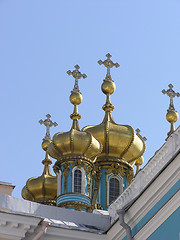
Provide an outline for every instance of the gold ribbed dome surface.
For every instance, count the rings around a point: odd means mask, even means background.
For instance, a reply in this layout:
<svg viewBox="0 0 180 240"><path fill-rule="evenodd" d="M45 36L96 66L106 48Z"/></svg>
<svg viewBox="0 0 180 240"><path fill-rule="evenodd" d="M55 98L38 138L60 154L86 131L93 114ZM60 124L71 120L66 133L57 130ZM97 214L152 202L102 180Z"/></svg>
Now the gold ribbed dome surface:
<svg viewBox="0 0 180 240"><path fill-rule="evenodd" d="M53 136L52 143L51 143L48 148L49 155L56 159L61 158L77 156L83 156L93 160L101 151L101 145L90 133L81 131L76 129L71 129L70 131L62 133L63 132L57 133Z"/></svg>
<svg viewBox="0 0 180 240"><path fill-rule="evenodd" d="M39 203L50 204L54 205L57 192L57 180L56 176L52 176L49 166L52 163L47 153L46 152L46 156L45 160L42 161L45 166L44 165L44 170L42 175L38 177L33 177L27 180L26 184L22 190L22 197L27 200L34 201Z"/></svg>
<svg viewBox="0 0 180 240"><path fill-rule="evenodd" d="M145 146L144 141L137 136L134 131L132 127L127 125L120 125L116 124L113 120L110 112L106 112L105 117L102 123L98 125L94 126L88 126L83 128L82 130L88 132L89 132L98 140L102 143L103 147L102 154L101 152L100 156L109 156L118 158L123 159L129 163L134 163L133 161L137 159L143 154L145 150Z"/></svg>
<svg viewBox="0 0 180 240"><path fill-rule="evenodd" d="M21 194L24 199L32 201L49 205L55 205L56 201L55 199L57 194L57 178L56 176L52 176L50 169L50 164L51 166L52 162L49 157L49 155L47 151L48 147L51 142L50 133L49 131L51 126L57 126L56 122L53 123L50 119L51 116L52 115L48 114L46 115L47 119L38 121L40 124L44 124L46 127L46 134L43 140L42 145L43 150L46 152L45 158L42 162L43 166L44 164L44 169L42 175L38 177L33 177L27 180L26 184L23 188Z"/></svg>
<svg viewBox="0 0 180 240"><path fill-rule="evenodd" d="M78 120L82 117L81 116L78 112L78 106L82 101L82 96L79 90L78 81L81 77L86 78L86 75L79 72L79 67L77 64L74 71L72 72L69 70L67 73L75 78L75 84L70 96L70 101L74 106L74 111L70 116L70 117L73 121L71 130L67 132L62 132L56 133L53 137L52 142L49 146L48 148L48 152L50 156L56 159L65 159L83 157L87 158L93 162L97 156L102 150L102 148L101 143L92 136L91 133L87 132L80 131Z"/></svg>
<svg viewBox="0 0 180 240"><path fill-rule="evenodd" d="M132 127L127 125L119 125L115 123L112 117L112 113L114 107L111 103L110 99L110 95L115 91L116 87L114 81L112 81L110 73L110 68L114 67L119 67L119 63L114 63L110 60L111 56L110 54L106 54L107 59L104 62L100 60L97 62L101 65L102 64L107 68L107 72L106 77L103 82L101 88L104 94L106 94L106 102L102 109L105 111L105 116L103 121L101 124L93 126L88 126L83 128L82 131L88 132L92 134L95 138L101 142L103 146L102 152L99 157L108 156L108 157L117 158L124 160L134 166L135 160L141 157L145 150L145 144L142 137L136 135Z"/></svg>

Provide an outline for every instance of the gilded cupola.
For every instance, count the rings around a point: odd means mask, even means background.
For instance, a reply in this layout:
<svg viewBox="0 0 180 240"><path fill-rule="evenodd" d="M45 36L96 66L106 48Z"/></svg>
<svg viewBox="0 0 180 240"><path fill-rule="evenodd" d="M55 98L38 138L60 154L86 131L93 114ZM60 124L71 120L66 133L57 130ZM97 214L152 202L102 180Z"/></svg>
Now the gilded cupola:
<svg viewBox="0 0 180 240"><path fill-rule="evenodd" d="M72 75L75 79L75 84L70 96L70 101L74 106L74 110L70 117L73 120L71 130L67 132L62 132L56 133L53 137L52 141L48 147L48 152L51 156L57 160L54 166L54 170L59 178L58 187L57 206L62 207L68 208L72 208L76 210L91 211L92 209L91 201L92 195L92 179L94 168L94 164L96 157L100 154L102 150L102 146L100 142L93 137L91 133L82 131L80 130L78 120L82 117L78 112L78 106L82 101L82 96L79 90L78 81L81 77L86 79L86 75L80 73L78 65L75 65L75 70L66 72L68 75Z"/></svg>
<svg viewBox="0 0 180 240"><path fill-rule="evenodd" d="M51 142L50 133L49 131L51 126L57 126L56 122L53 123L50 119L50 114L46 114L47 119L39 121L40 124L44 124L46 127L46 135L43 140L42 145L43 150L46 152L45 157L45 158L42 162L43 166L44 164L44 169L42 175L38 177L33 177L27 180L26 184L22 190L22 196L24 199L44 204L51 205L55 205L56 203L57 187L57 180L56 176L52 176L50 168L50 166L52 162L49 157L47 150L48 147Z"/></svg>
<svg viewBox="0 0 180 240"><path fill-rule="evenodd" d="M74 110L70 117L73 120L71 129L67 132L62 132L56 133L53 137L52 141L48 148L48 152L50 156L58 160L65 161L71 159L78 159L85 160L93 162L97 156L101 151L101 144L93 137L91 133L82 131L80 131L78 120L82 117L81 116L78 112L78 106L82 101L82 95L79 90L78 81L81 77L86 79L86 75L79 72L79 67L77 64L74 71L72 72L69 70L67 73L75 78L75 83L74 88L71 92L70 98L70 102L74 105Z"/></svg>
<svg viewBox="0 0 180 240"><path fill-rule="evenodd" d="M129 179L129 183L133 178L133 172L132 168L137 160L141 158L145 150L145 144L144 139L139 135L141 134L136 134L132 127L128 125L120 125L115 123L112 116L112 111L114 110L114 106L112 104L110 99L110 95L113 94L116 88L115 84L111 77L110 73L110 69L115 66L116 68L120 67L118 63L113 63L111 59L111 55L107 53L106 57L108 58L104 61L100 60L97 62L101 65L103 64L107 69L107 73L105 79L104 79L101 87L102 91L106 96L106 102L102 108L105 112L104 118L101 124L93 126L87 126L82 129L84 132L88 132L92 134L95 138L101 142L103 146L103 150L97 160L96 163L103 168L112 168L112 171L116 172L116 170L119 166L121 173L124 177L124 172L128 167L131 173ZM140 163L140 161L137 162Z"/></svg>

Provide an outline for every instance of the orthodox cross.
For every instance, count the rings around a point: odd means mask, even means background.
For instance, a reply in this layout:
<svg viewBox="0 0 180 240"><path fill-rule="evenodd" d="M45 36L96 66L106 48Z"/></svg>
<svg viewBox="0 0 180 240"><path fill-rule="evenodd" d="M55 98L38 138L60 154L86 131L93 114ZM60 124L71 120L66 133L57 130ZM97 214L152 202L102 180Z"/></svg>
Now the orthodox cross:
<svg viewBox="0 0 180 240"><path fill-rule="evenodd" d="M167 94L170 98L170 102L169 109L171 110L175 110L173 102L173 99L175 96L180 97L180 93L178 91L177 93L172 89L173 87L173 85L171 84L168 85L169 89L167 90L163 89L162 92L163 94Z"/></svg>
<svg viewBox="0 0 180 240"><path fill-rule="evenodd" d="M143 137L140 135L140 129L138 128L134 131L136 131L136 135L140 137L141 138L143 139L142 140L146 141L148 139L145 137Z"/></svg>
<svg viewBox="0 0 180 240"><path fill-rule="evenodd" d="M74 87L73 92L79 92L79 90L78 81L81 77L85 79L87 77L86 74L81 74L80 70L79 72L80 67L77 65L74 66L75 68L76 69L71 72L69 69L67 72L68 75L72 75L75 79L75 83Z"/></svg>
<svg viewBox="0 0 180 240"><path fill-rule="evenodd" d="M110 71L110 67L111 69L114 65L117 69L120 65L118 63L114 63L109 59L112 57L109 53L107 54L106 55L107 59L104 61L100 60L99 59L98 64L101 65L103 64L107 69L106 80L113 80L111 78Z"/></svg>
<svg viewBox="0 0 180 240"><path fill-rule="evenodd" d="M55 127L58 125L55 121L54 123L50 120L51 116L52 115L48 114L45 116L47 117L43 122L42 118L39 122L41 125L44 124L46 128L46 134L44 139L48 140L52 139L50 137L50 127L54 126Z"/></svg>

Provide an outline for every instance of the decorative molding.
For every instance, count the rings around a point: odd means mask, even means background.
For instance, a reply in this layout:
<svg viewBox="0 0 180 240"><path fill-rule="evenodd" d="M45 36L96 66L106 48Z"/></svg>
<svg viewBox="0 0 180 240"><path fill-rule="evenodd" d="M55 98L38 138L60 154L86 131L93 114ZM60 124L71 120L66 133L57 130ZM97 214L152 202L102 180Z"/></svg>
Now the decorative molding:
<svg viewBox="0 0 180 240"><path fill-rule="evenodd" d="M27 232L32 234L34 232L38 225L41 220L41 219L37 217L27 216L23 216L19 214L11 213L6 212L8 211L2 211L1 209L0 214L0 239L8 239L19 240L24 239L25 236Z"/></svg>
<svg viewBox="0 0 180 240"><path fill-rule="evenodd" d="M169 136L166 143L162 146L148 162L142 170L136 175L135 179L131 183L117 199L109 206L108 210L111 217L111 221L114 222L118 217L116 211L128 205L128 203L129 203L140 195L150 183L158 174L168 163L172 158L180 149L180 126L179 126L174 133Z"/></svg>
<svg viewBox="0 0 180 240"><path fill-rule="evenodd" d="M180 167L178 169L177 167L180 161L180 155L178 155L174 160L155 180L143 193L132 205L128 210L125 215L125 222L130 226L133 231L137 232L140 227L143 226L142 229L144 228L143 224L146 224L146 220L148 223L148 218L143 222L141 221L148 213L149 219L151 219L151 215L153 216L155 209L153 211L153 207L155 207L158 213L159 209L160 210L163 199L165 195L165 197L167 201L171 198L171 196L177 187L178 184ZM117 240L122 239L124 238L126 234L124 229L120 226L119 221L117 221L111 228L108 233L109 239L113 240ZM140 221L142 223L139 225ZM162 208L164 207L162 204Z"/></svg>

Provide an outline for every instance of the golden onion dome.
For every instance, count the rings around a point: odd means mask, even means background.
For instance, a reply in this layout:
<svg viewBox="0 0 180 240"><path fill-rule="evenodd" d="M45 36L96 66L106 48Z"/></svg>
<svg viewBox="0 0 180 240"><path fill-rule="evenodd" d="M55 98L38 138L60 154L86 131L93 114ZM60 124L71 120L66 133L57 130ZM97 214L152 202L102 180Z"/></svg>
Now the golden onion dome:
<svg viewBox="0 0 180 240"><path fill-rule="evenodd" d="M74 111L70 116L70 117L73 121L71 130L67 132L62 132L56 133L53 137L52 142L48 147L48 152L50 156L56 159L70 159L75 158L88 159L92 161L93 162L97 156L101 151L101 146L100 142L95 139L90 133L81 131L80 130L78 121L81 117L81 116L78 112L78 106L82 101L82 96L80 92L79 91L78 81L81 77L86 78L86 75L79 72L79 66L77 65L76 64L75 69L73 72L69 71L67 73L75 78L75 83L73 91L71 93L70 97L70 101L74 106Z"/></svg>
<svg viewBox="0 0 180 240"><path fill-rule="evenodd" d="M46 155L44 161L43 159L42 163L44 166L44 170L41 176L37 177L33 177L27 180L26 184L23 188L21 194L24 199L44 204L50 205L54 205L56 204L56 200L55 200L57 193L57 180L56 176L52 176L50 169L50 166L52 163L47 152L47 149L50 143L51 143L49 129L52 125L57 126L57 123L53 123L50 119L51 116L49 114L45 116L48 118L45 121L41 120L39 122L47 127L46 135L44 139L43 138L42 147L45 152L46 150Z"/></svg>
<svg viewBox="0 0 180 240"><path fill-rule="evenodd" d="M51 205L55 205L56 201L55 200L57 193L57 180L56 176L52 176L49 165L53 163L52 162L49 158L48 154L46 152L46 156L45 158L42 162L45 166L44 165L44 170L41 176L39 177L33 177L27 180L26 184L22 191L22 196L24 199L40 203Z"/></svg>
<svg viewBox="0 0 180 240"><path fill-rule="evenodd" d="M110 73L110 69L114 66L118 67L119 65L118 63L114 63L110 60L111 54L106 54L107 58L103 63L101 60L97 62L106 66L107 68L107 72L106 77L102 84L101 88L104 94L106 94L106 102L102 109L105 111L105 116L101 124L93 126L87 126L82 129L82 131L91 133L94 137L102 143L103 147L102 152L98 158L106 156L113 158L117 158L122 159L129 163L129 164L134 165L136 160L140 158L143 154L145 150L145 144L143 138L139 134L137 135L131 126L127 125L120 125L115 123L112 116L112 112L114 107L111 103L110 96L115 90L115 85L114 81L112 81Z"/></svg>

